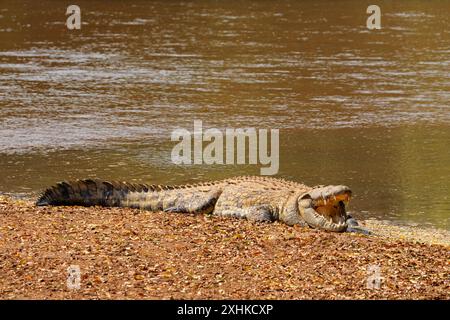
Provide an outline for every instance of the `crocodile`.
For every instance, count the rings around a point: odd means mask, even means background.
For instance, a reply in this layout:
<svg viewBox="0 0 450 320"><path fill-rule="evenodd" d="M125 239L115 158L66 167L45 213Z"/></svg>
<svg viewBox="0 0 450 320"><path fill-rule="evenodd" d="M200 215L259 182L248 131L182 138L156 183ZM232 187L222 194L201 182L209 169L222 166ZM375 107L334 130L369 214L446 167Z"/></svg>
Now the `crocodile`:
<svg viewBox="0 0 450 320"><path fill-rule="evenodd" d="M351 199L352 193L349 187L342 185L334 185L309 187L303 184L278 178L253 176L241 176L223 180L183 185L152 185L113 181L109 182L96 179L87 179L57 183L43 191L36 202L37 206L68 206L72 205L87 206L122 207L135 208L157 212L165 212L195 214L208 214L237 217L259 222L268 222L279 221L291 226L297 225L334 232L357 232L369 235L369 231L359 226L358 222L346 213L346 207Z"/></svg>

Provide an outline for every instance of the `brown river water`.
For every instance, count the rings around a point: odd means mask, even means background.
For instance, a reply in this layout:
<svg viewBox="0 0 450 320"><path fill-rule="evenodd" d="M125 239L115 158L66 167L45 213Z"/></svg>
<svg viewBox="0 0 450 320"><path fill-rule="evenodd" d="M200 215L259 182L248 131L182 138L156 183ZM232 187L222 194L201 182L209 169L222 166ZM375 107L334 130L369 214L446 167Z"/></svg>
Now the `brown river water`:
<svg viewBox="0 0 450 320"><path fill-rule="evenodd" d="M367 30L366 25L368 2L364 1L125 1L75 1L81 8L82 30L68 30L65 25L67 3L55 1L16 1L2 0L0 4L0 193L31 197L46 186L60 180L87 177L169 184L215 179L246 174L259 174L260 165L174 165L169 156L175 143L170 140L171 131L179 127L193 131L193 120L202 120L204 128L263 128L280 130L280 167L278 176L310 184L344 184L350 186L355 194L349 210L357 217L383 219L399 223L424 225L450 229L450 1L378 1L382 16L382 30Z"/></svg>

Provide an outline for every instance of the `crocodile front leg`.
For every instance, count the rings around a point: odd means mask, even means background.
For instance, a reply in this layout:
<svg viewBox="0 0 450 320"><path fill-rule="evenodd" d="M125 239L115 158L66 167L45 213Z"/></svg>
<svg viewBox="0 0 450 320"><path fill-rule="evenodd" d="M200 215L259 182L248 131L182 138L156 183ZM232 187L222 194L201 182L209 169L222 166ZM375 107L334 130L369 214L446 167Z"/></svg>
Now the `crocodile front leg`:
<svg viewBox="0 0 450 320"><path fill-rule="evenodd" d="M263 205L259 205L261 206L253 206L246 209L246 218L251 221L262 222L271 222L275 221L275 218L271 208L269 206Z"/></svg>
<svg viewBox="0 0 450 320"><path fill-rule="evenodd" d="M276 220L275 215L274 217L273 211L269 206L265 205L256 205L258 206L253 206L241 208L234 207L222 208L215 214L222 216L230 216L240 218L245 218L251 221L262 222L272 222Z"/></svg>
<svg viewBox="0 0 450 320"><path fill-rule="evenodd" d="M372 234L369 230L365 228L360 226L356 219L349 215L347 215L346 224L347 222L347 227L346 232L350 232L359 233L366 235L370 235Z"/></svg>

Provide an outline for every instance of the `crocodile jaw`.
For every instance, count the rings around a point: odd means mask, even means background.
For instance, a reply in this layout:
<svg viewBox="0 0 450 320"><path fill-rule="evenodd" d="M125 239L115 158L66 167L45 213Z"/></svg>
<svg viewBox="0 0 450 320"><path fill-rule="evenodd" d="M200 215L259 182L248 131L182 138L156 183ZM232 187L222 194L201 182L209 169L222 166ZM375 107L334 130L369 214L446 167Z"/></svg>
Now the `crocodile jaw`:
<svg viewBox="0 0 450 320"><path fill-rule="evenodd" d="M348 203L351 197L351 190L345 186L327 186L315 188L309 192L304 194L299 198L298 203L300 213L305 221L312 227L335 232L344 232L347 228L346 219L347 217L345 207Z"/></svg>

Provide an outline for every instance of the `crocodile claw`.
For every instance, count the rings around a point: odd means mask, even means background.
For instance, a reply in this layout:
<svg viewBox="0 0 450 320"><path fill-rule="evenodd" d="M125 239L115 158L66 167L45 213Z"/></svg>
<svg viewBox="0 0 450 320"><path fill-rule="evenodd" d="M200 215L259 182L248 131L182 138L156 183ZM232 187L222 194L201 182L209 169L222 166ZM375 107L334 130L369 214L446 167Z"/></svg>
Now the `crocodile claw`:
<svg viewBox="0 0 450 320"><path fill-rule="evenodd" d="M171 207L164 209L163 212L168 213L187 213L189 212L186 208L182 207Z"/></svg>
<svg viewBox="0 0 450 320"><path fill-rule="evenodd" d="M348 225L346 232L361 233L359 234L368 235L372 235L373 233L367 229L357 225ZM348 220L347 221L348 223Z"/></svg>

